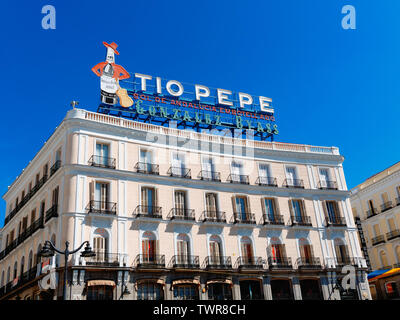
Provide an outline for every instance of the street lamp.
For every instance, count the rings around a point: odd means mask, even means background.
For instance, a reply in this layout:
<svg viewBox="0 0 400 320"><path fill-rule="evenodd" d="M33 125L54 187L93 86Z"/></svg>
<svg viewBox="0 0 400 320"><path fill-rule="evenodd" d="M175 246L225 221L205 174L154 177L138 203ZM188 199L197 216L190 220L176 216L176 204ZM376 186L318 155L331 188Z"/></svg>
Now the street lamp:
<svg viewBox="0 0 400 320"><path fill-rule="evenodd" d="M68 258L70 254L74 254L77 252L86 244L84 251L81 253L81 257L85 258L94 257L96 254L91 249L89 241L85 241L76 249L71 251L67 248L69 248L69 241L65 241L65 249L64 251L57 249L51 241L45 241L44 245L39 254L42 257L49 258L54 256L55 252L59 253L60 255L64 255L65 262L64 267L64 272L63 295L63 300L66 300L66 294L67 272L67 264Z"/></svg>

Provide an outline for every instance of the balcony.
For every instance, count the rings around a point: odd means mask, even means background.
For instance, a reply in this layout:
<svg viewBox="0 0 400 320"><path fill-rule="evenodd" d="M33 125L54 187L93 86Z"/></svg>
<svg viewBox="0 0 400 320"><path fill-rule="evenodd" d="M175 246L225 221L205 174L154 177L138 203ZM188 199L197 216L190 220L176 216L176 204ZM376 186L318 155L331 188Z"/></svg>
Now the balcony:
<svg viewBox="0 0 400 320"><path fill-rule="evenodd" d="M338 257L334 260L335 262L336 268L342 268L347 265L356 266L357 266L357 262L355 258L351 257Z"/></svg>
<svg viewBox="0 0 400 320"><path fill-rule="evenodd" d="M245 184L249 184L249 177L248 175L244 175L230 174L227 179L228 182L232 183Z"/></svg>
<svg viewBox="0 0 400 320"><path fill-rule="evenodd" d="M25 284L31 281L36 278L37 268L36 266L25 272L20 276L18 278L17 282L13 283L15 281L11 281L2 287L0 289L0 298L12 291L19 288Z"/></svg>
<svg viewBox="0 0 400 320"><path fill-rule="evenodd" d="M328 227L332 226L333 227L345 227L347 226L346 221L347 220L343 217L325 217L325 226Z"/></svg>
<svg viewBox="0 0 400 320"><path fill-rule="evenodd" d="M327 180L329 181L319 181L317 188L323 190L338 190L337 182L335 181L331 181Z"/></svg>
<svg viewBox="0 0 400 320"><path fill-rule="evenodd" d="M203 264L203 268L208 269L214 269L221 270L228 269L232 269L232 265L231 258L230 256L207 256L204 261Z"/></svg>
<svg viewBox="0 0 400 320"><path fill-rule="evenodd" d="M57 170L61 167L61 160L57 160L50 169L50 177L54 175Z"/></svg>
<svg viewBox="0 0 400 320"><path fill-rule="evenodd" d="M167 217L170 220L182 220L195 221L195 210L191 209L176 208L172 208L169 213Z"/></svg>
<svg viewBox="0 0 400 320"><path fill-rule="evenodd" d="M116 159L114 158L100 156L96 155L92 155L87 163L91 166L105 168L115 169L116 167Z"/></svg>
<svg viewBox="0 0 400 320"><path fill-rule="evenodd" d="M240 213L236 213L236 212L232 215L231 222L231 223L236 224L256 224L255 217L255 215L251 213L246 212Z"/></svg>
<svg viewBox="0 0 400 320"><path fill-rule="evenodd" d="M387 211L388 210L392 208L393 206L392 201L388 201L384 203L381 206L381 212Z"/></svg>
<svg viewBox="0 0 400 320"><path fill-rule="evenodd" d="M301 257L296 260L297 269L302 270L320 270L323 268L319 257L313 257L309 258Z"/></svg>
<svg viewBox="0 0 400 320"><path fill-rule="evenodd" d="M24 206L40 189L47 181L48 180L48 176L46 173L41 179L37 181L36 185L25 195L12 211L5 217L4 226L21 210Z"/></svg>
<svg viewBox="0 0 400 320"><path fill-rule="evenodd" d="M291 258L285 257L278 258L268 257L268 265L270 270L274 270L278 269L280 270L285 269L289 269L289 270L293 269Z"/></svg>
<svg viewBox="0 0 400 320"><path fill-rule="evenodd" d="M371 239L372 245L377 245L383 243L387 242L386 241L384 235L380 235L378 236L377 236Z"/></svg>
<svg viewBox="0 0 400 320"><path fill-rule="evenodd" d="M254 182L260 186L267 186L276 187L278 186L277 181L277 179L272 177L259 176L256 181L257 182Z"/></svg>
<svg viewBox="0 0 400 320"><path fill-rule="evenodd" d="M86 208L87 212L88 213L103 214L112 215L116 215L116 203L112 202L102 201L90 200L90 201Z"/></svg>
<svg viewBox="0 0 400 320"><path fill-rule="evenodd" d="M162 219L162 208L158 206L154 206L138 205L134 211L133 213L134 217L134 218L138 218L142 217L156 219Z"/></svg>
<svg viewBox="0 0 400 320"><path fill-rule="evenodd" d="M148 163L142 162L137 162L134 167L136 171L136 172L140 173L149 174L159 175L159 165L155 164Z"/></svg>
<svg viewBox="0 0 400 320"><path fill-rule="evenodd" d="M263 219L262 224L265 225L284 225L284 219L283 215L274 214L273 216L267 215L268 214L263 214Z"/></svg>
<svg viewBox="0 0 400 320"><path fill-rule="evenodd" d="M29 237L35 233L38 229L43 228L44 228L44 221L42 217L41 217L35 221L26 229L14 240L9 243L4 250L0 252L0 261L3 259L11 252L21 244Z"/></svg>
<svg viewBox="0 0 400 320"><path fill-rule="evenodd" d="M199 269L200 267L199 260L199 256L183 255L174 255L171 259L170 264L169 262L170 267L175 268L195 269Z"/></svg>
<svg viewBox="0 0 400 320"><path fill-rule="evenodd" d="M290 188L304 188L304 184L302 179L285 179L283 185L283 187Z"/></svg>
<svg viewBox="0 0 400 320"><path fill-rule="evenodd" d="M235 268L242 269L263 269L263 259L260 257L255 257L239 256L236 261L235 264Z"/></svg>
<svg viewBox="0 0 400 320"><path fill-rule="evenodd" d="M138 254L135 259L134 262L134 267L137 268L147 268L151 269L156 268L165 268L165 255L147 254Z"/></svg>
<svg viewBox="0 0 400 320"><path fill-rule="evenodd" d="M221 180L220 173L218 172L209 171L201 170L198 175L198 177L200 180L211 181L221 182Z"/></svg>
<svg viewBox="0 0 400 320"><path fill-rule="evenodd" d="M109 253L99 252L95 252L96 256L88 258L85 258L86 262L86 266L108 267L111 267L126 266L127 258L127 254Z"/></svg>
<svg viewBox="0 0 400 320"><path fill-rule="evenodd" d="M206 210L205 212L204 210L200 218L200 221L204 223L205 222L222 223L226 223L226 217L225 212L218 211L214 211Z"/></svg>
<svg viewBox="0 0 400 320"><path fill-rule="evenodd" d="M400 230L398 229L391 231L387 233L386 234L387 241L400 237Z"/></svg>
<svg viewBox="0 0 400 320"><path fill-rule="evenodd" d="M301 226L310 227L312 226L311 217L309 216L295 216L291 215L290 218L290 226Z"/></svg>
<svg viewBox="0 0 400 320"><path fill-rule="evenodd" d="M371 208L373 209L370 209L366 211L367 219L372 217L378 214L377 210L375 208Z"/></svg>
<svg viewBox="0 0 400 320"><path fill-rule="evenodd" d="M167 172L168 175L172 177L176 177L180 178L191 179L191 169L184 168L178 167L170 167L168 171Z"/></svg>
<svg viewBox="0 0 400 320"><path fill-rule="evenodd" d="M46 211L45 218L45 222L48 222L51 218L56 217L58 217L58 206L59 205L55 204L53 206Z"/></svg>

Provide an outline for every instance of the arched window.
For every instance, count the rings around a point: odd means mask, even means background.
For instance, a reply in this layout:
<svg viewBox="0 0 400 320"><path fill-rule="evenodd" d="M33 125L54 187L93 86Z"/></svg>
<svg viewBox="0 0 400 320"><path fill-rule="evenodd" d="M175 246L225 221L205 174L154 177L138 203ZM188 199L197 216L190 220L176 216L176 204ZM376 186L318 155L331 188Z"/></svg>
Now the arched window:
<svg viewBox="0 0 400 320"><path fill-rule="evenodd" d="M389 265L388 262L387 256L385 251L381 250L383 251L380 251L379 256L380 256L380 260L382 268L386 268Z"/></svg>
<svg viewBox="0 0 400 320"><path fill-rule="evenodd" d="M29 252L28 265L28 270L29 270L33 267L32 263L33 265L33 252L31 251Z"/></svg>
<svg viewBox="0 0 400 320"><path fill-rule="evenodd" d="M286 252L285 245L281 243L281 240L277 237L272 237L270 240L270 246L267 248L268 262L270 265L275 264L280 264L285 262L286 254Z"/></svg>
<svg viewBox="0 0 400 320"><path fill-rule="evenodd" d="M20 276L21 278L24 272L25 258L24 256L23 256L21 260L20 269Z"/></svg>
<svg viewBox="0 0 400 320"><path fill-rule="evenodd" d="M334 244L336 256L336 261L338 265L345 265L350 263L349 258L348 250L346 245L342 239L337 238L334 240Z"/></svg>
<svg viewBox="0 0 400 320"><path fill-rule="evenodd" d="M241 247L242 259L244 263L252 263L253 259L253 249L252 242L250 238L246 236L245 236L241 238Z"/></svg>
<svg viewBox="0 0 400 320"><path fill-rule="evenodd" d="M93 249L96 254L95 259L98 262L103 262L107 261L108 251L108 234L106 230L102 228L97 228L94 233L93 238Z"/></svg>
<svg viewBox="0 0 400 320"><path fill-rule="evenodd" d="M157 257L158 247L156 238L153 232L147 231L143 233L142 238L142 262L155 262Z"/></svg>
<svg viewBox="0 0 400 320"><path fill-rule="evenodd" d="M178 264L186 264L184 265L191 263L191 259L190 241L189 237L185 234L179 234L177 237L177 259L176 259Z"/></svg>
<svg viewBox="0 0 400 320"><path fill-rule="evenodd" d="M299 246L300 252L301 262L304 263L310 264L312 262L313 258L313 251L312 246L306 238L303 238L299 239Z"/></svg>
<svg viewBox="0 0 400 320"><path fill-rule="evenodd" d="M209 239L210 260L209 263L215 265L219 265L223 263L222 256L223 256L222 247L222 242L220 237L216 235L212 235Z"/></svg>
<svg viewBox="0 0 400 320"><path fill-rule="evenodd" d="M13 274L13 279L17 278L18 274L18 265L17 260L14 265Z"/></svg>

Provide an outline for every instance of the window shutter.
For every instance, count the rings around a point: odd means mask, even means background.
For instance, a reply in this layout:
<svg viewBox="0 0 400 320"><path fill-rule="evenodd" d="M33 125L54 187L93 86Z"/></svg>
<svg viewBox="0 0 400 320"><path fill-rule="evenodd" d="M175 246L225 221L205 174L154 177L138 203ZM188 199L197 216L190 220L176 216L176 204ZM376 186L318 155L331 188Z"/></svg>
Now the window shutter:
<svg viewBox="0 0 400 320"><path fill-rule="evenodd" d="M335 216L338 217L342 217L342 216L339 204L336 200L334 203L335 207Z"/></svg>
<svg viewBox="0 0 400 320"><path fill-rule="evenodd" d="M155 251L155 255L159 255L160 249L159 244L159 240L156 240L155 243L156 246Z"/></svg>
<svg viewBox="0 0 400 320"><path fill-rule="evenodd" d="M307 214L306 213L305 203L304 199L302 200L301 201L302 215L304 218Z"/></svg>
<svg viewBox="0 0 400 320"><path fill-rule="evenodd" d="M288 200L290 215L293 216L294 216L293 207L292 200L290 199Z"/></svg>
<svg viewBox="0 0 400 320"><path fill-rule="evenodd" d="M286 253L286 249L285 244L281 244L280 246L279 244L281 251L281 256L282 258L286 258L287 257Z"/></svg>
<svg viewBox="0 0 400 320"><path fill-rule="evenodd" d="M234 213L238 212L237 211L236 204L236 197L234 196L231 197L232 203L233 214Z"/></svg>
<svg viewBox="0 0 400 320"><path fill-rule="evenodd" d="M94 200L94 181L93 181L89 183L89 194L90 192L89 196L91 201Z"/></svg>

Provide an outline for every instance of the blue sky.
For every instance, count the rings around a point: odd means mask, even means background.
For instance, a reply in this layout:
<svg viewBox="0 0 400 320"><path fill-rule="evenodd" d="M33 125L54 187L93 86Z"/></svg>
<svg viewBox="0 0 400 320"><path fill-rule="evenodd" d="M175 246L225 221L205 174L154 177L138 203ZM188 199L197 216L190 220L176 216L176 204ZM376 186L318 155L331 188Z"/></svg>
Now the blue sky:
<svg viewBox="0 0 400 320"><path fill-rule="evenodd" d="M400 1L333 0L227 1L74 1L6 1L1 2L2 15L0 21L3 46L0 52L2 75L0 82L3 93L0 131L4 155L0 160L0 189L4 192L33 157L64 117L71 100L78 100L81 108L96 110L99 100L99 80L90 69L105 58L105 49L101 41L117 42L120 53L116 62L130 71L270 97L273 99L279 131L276 141L339 147L345 158L344 167L349 188L399 160L398 144L400 137L398 126L400 93L400 50L399 39L400 21L397 16L400 8ZM347 3L356 8L356 30L344 30L341 26L341 9ZM41 29L42 8L46 3L56 7L56 30ZM0 204L0 226L3 222L5 201Z"/></svg>

